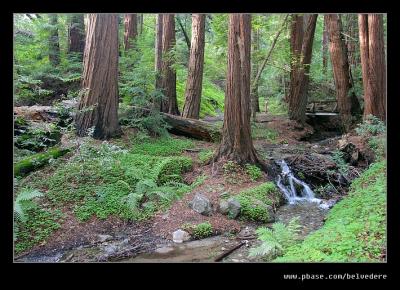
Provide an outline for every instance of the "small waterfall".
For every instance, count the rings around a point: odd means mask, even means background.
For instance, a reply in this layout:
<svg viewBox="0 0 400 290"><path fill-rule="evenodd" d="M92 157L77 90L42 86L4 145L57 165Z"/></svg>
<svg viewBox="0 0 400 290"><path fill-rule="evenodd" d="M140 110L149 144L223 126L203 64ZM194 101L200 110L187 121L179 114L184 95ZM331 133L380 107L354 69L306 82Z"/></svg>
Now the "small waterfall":
<svg viewBox="0 0 400 290"><path fill-rule="evenodd" d="M320 203L321 199L315 198L314 193L308 185L304 182L298 179L294 176L286 162L283 160L277 163L279 164L282 170L281 174L278 176L277 185L282 192L285 196L289 203L290 204L294 204L298 202L313 202Z"/></svg>

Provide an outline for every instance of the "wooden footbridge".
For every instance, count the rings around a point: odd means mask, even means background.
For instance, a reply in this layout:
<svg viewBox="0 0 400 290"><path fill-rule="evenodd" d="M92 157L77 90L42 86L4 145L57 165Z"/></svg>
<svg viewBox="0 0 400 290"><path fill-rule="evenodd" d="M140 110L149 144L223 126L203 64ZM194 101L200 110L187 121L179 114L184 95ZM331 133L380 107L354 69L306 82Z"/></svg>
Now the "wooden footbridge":
<svg viewBox="0 0 400 290"><path fill-rule="evenodd" d="M309 101L306 108L306 115L323 116L330 116L337 115L339 114L337 101L335 100L325 100L321 101Z"/></svg>

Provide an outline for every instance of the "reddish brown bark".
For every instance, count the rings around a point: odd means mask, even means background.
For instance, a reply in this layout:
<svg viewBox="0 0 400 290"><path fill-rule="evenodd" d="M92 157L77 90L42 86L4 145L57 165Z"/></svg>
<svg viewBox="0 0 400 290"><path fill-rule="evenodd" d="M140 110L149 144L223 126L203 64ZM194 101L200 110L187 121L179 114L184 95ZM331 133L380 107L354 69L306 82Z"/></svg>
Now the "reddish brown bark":
<svg viewBox="0 0 400 290"><path fill-rule="evenodd" d="M118 114L118 84L117 80L118 74L118 16L115 14L89 14L84 55L84 65L82 87L84 93L81 98L76 116L76 127L78 136L82 136L87 135L89 130L93 128L93 137L99 139L107 139L119 133Z"/></svg>
<svg viewBox="0 0 400 290"><path fill-rule="evenodd" d="M174 14L163 14L162 44L162 64L161 83L161 87L163 91L165 98L161 103L161 111L167 113L176 115L180 114L178 109L176 95L176 72L173 68L174 60L171 53L175 46L175 23Z"/></svg>
<svg viewBox="0 0 400 290"><path fill-rule="evenodd" d="M352 86L349 66L345 42L343 38L341 21L337 14L327 14L325 16L329 37L329 47L335 84L336 90L336 96L338 104L338 108L345 131L349 131L352 123L352 112L356 112L359 111L359 106L356 96L350 90ZM357 104L358 108L354 108Z"/></svg>
<svg viewBox="0 0 400 290"><path fill-rule="evenodd" d="M156 27L155 48L155 61L156 81L155 88L158 89L161 87L161 80L162 60L162 36L163 18L162 14L158 14L157 16L156 23Z"/></svg>
<svg viewBox="0 0 400 290"><path fill-rule="evenodd" d="M84 18L84 14L72 14L71 17L70 23L68 29L68 53L76 53L81 61L83 58L84 49L85 43L85 33Z"/></svg>
<svg viewBox="0 0 400 290"><path fill-rule="evenodd" d="M227 74L223 129L222 136L222 140L214 160L222 159L226 159L234 161L240 164L251 163L260 163L252 142L251 133L249 108L250 104L250 59L251 37L251 16L248 14L229 14L229 20L228 43L228 57Z"/></svg>
<svg viewBox="0 0 400 290"><path fill-rule="evenodd" d="M383 16L376 14L359 14L359 25L360 47L362 68L364 95L364 116L373 115L384 121L386 120L386 69L384 43Z"/></svg>
<svg viewBox="0 0 400 290"><path fill-rule="evenodd" d="M126 14L124 17L124 46L125 50L127 50L132 47L132 40L134 40L137 36L137 14Z"/></svg>
<svg viewBox="0 0 400 290"><path fill-rule="evenodd" d="M188 75L185 93L185 101L182 114L183 117L188 118L198 119L199 117L203 74L204 56L205 34L205 14L192 14L192 37L190 47L190 56L188 68Z"/></svg>
<svg viewBox="0 0 400 290"><path fill-rule="evenodd" d="M305 116L307 101L307 93L309 81L309 75L312 53L312 49L317 17L317 14L313 14L307 17L307 22L302 43L300 59L295 59L295 69L291 78L289 102L289 115L290 119L295 120L301 123L305 123ZM294 37L297 42L299 36L297 33ZM301 21L296 25L304 25ZM294 46L294 51L296 52L298 48ZM298 45L296 41L296 45Z"/></svg>
<svg viewBox="0 0 400 290"><path fill-rule="evenodd" d="M324 24L323 29L322 48L322 54L323 68L323 72L325 75L327 71L328 55L328 35L326 15L324 15Z"/></svg>

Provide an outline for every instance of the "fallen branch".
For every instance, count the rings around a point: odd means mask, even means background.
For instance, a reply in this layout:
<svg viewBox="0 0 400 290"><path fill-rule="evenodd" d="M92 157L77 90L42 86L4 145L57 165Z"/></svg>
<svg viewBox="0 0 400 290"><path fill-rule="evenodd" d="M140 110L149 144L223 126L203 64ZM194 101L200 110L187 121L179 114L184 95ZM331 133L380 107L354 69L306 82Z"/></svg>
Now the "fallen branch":
<svg viewBox="0 0 400 290"><path fill-rule="evenodd" d="M246 242L242 242L240 243L227 251L223 253L217 257L216 257L214 261L216 262L220 262L221 260L229 255L234 251L241 247L242 246L246 244Z"/></svg>

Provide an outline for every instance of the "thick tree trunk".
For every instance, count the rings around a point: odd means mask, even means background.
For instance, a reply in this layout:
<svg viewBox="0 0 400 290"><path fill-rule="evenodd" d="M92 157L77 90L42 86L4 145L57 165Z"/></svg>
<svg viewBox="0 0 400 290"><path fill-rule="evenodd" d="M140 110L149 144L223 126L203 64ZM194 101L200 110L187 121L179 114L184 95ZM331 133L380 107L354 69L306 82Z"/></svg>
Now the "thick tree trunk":
<svg viewBox="0 0 400 290"><path fill-rule="evenodd" d="M359 25L360 47L362 68L364 95L364 116L373 115L384 121L386 120L386 70L384 44L383 19L383 15L371 14L359 14Z"/></svg>
<svg viewBox="0 0 400 290"><path fill-rule="evenodd" d="M59 43L58 26L57 28L58 22L58 15L56 14L51 14L49 15L50 21L50 25L51 25L50 29L49 42L49 60L52 65L57 66L60 64L60 50Z"/></svg>
<svg viewBox="0 0 400 290"><path fill-rule="evenodd" d="M127 50L132 47L132 40L134 40L137 36L137 21L137 14L126 14L124 17L124 46L125 50Z"/></svg>
<svg viewBox="0 0 400 290"><path fill-rule="evenodd" d="M176 115L180 115L177 104L176 91L176 71L171 67L175 62L171 53L175 46L175 23L174 14L163 14L162 46L162 64L161 83L161 87L163 91L166 99L161 102L161 111L164 112Z"/></svg>
<svg viewBox="0 0 400 290"><path fill-rule="evenodd" d="M77 54L80 60L84 59L83 58L84 49L85 43L85 33L84 18L84 14L72 14L68 30L68 52L69 54L73 53Z"/></svg>
<svg viewBox="0 0 400 290"><path fill-rule="evenodd" d="M156 23L156 27L155 46L155 63L156 79L155 88L157 89L161 88L161 80L162 60L162 35L163 21L163 17L162 13L157 15Z"/></svg>
<svg viewBox="0 0 400 290"><path fill-rule="evenodd" d="M337 14L327 14L325 16L329 37L330 44L329 46L334 77L336 89L336 95L339 111L345 131L349 131L352 123L352 112L356 112L359 111L359 103L358 105L358 109L352 107L352 99L358 100L354 94L349 92L352 86L346 48L344 40L342 36L342 24Z"/></svg>
<svg viewBox="0 0 400 290"><path fill-rule="evenodd" d="M307 101L307 94L309 79L309 74L312 54L312 50L315 28L316 26L317 14L312 14L306 18L308 18L301 49L301 59L295 61L299 64L297 68L294 73L293 79L294 83L291 83L290 87L289 110L289 116L291 120L295 120L303 124L304 124L305 120L305 116ZM298 34L295 37L295 43L297 46L297 40ZM297 52L297 47L294 46L294 51ZM302 21L298 25L303 25Z"/></svg>
<svg viewBox="0 0 400 290"><path fill-rule="evenodd" d="M326 15L324 15L324 24L323 29L322 48L322 54L323 68L323 72L325 75L327 71L328 57L328 36L327 23Z"/></svg>
<svg viewBox="0 0 400 290"><path fill-rule="evenodd" d="M199 117L201 97L202 87L204 56L205 34L205 14L192 14L192 35L189 64L188 69L188 75L185 93L185 103L183 109L182 116L188 118L198 119Z"/></svg>
<svg viewBox="0 0 400 290"><path fill-rule="evenodd" d="M118 134L120 130L118 122L118 83L117 79L118 75L118 16L115 14L89 14L84 59L84 65L82 87L84 93L80 101L76 118L77 136L83 136L88 134L89 129L93 129L93 137L99 139L106 139Z"/></svg>
<svg viewBox="0 0 400 290"><path fill-rule="evenodd" d="M228 44L228 58L224 119L222 136L222 140L214 160L225 159L234 161L240 164L252 163L257 164L261 163L254 148L251 136L250 115L250 75L251 71L250 66L251 32L251 15L247 14L229 14L229 21Z"/></svg>

